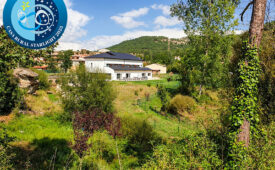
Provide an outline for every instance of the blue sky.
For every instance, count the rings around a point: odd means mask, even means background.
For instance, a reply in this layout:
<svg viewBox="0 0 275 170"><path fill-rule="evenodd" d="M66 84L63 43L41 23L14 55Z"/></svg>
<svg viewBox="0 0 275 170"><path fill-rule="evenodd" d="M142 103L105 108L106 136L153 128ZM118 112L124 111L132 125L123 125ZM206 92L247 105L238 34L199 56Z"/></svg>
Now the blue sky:
<svg viewBox="0 0 275 170"><path fill-rule="evenodd" d="M81 49L95 50L105 48L123 41L136 38L142 36L166 36L172 38L180 38L186 36L182 30L183 25L175 18L170 18L169 6L178 0L64 0L68 10L68 26L63 36L59 42L60 42L59 50L72 49L76 50ZM248 30L251 13L251 9L247 11L245 18L245 22L242 23L235 29L240 30ZM241 3L236 12L235 16L238 18L242 10L250 0L241 0ZM6 0L0 0L0 26L2 23L2 16L3 5ZM272 10L272 16L274 21L274 10ZM273 8L274 6L275 0L273 0Z"/></svg>

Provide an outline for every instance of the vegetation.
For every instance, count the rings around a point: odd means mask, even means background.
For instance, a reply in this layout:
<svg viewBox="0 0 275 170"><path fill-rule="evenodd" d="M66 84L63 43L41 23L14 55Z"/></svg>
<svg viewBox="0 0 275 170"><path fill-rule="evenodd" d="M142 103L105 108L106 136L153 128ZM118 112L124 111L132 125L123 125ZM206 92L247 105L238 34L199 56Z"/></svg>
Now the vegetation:
<svg viewBox="0 0 275 170"><path fill-rule="evenodd" d="M182 52L187 40L185 39L169 39L166 37L149 36L145 36L136 39L125 41L117 45L107 48L110 50L115 52L130 53L136 54L137 56L150 63L154 63L171 64L174 60L173 56L181 56L183 52ZM170 51L168 50L169 48L168 41L170 41Z"/></svg>
<svg viewBox="0 0 275 170"><path fill-rule="evenodd" d="M48 75L42 70L38 70L34 69L32 70L38 74L39 88L40 89L46 90L50 88L50 83L48 79Z"/></svg>
<svg viewBox="0 0 275 170"><path fill-rule="evenodd" d="M61 67L64 71L66 74L67 72L72 66L72 63L71 56L75 53L71 50L66 50L68 51L63 51L59 52L58 56L58 60L61 61Z"/></svg>
<svg viewBox="0 0 275 170"><path fill-rule="evenodd" d="M106 81L106 75L97 73L93 74L89 73L84 66L81 66L75 70L77 71L73 71L62 77L61 83L62 95L62 102L64 106L64 110L67 114L67 119L72 120L72 113L76 111L86 111L90 110L94 108L99 108L104 112L109 113L113 111L113 101L115 97L110 83Z"/></svg>
<svg viewBox="0 0 275 170"><path fill-rule="evenodd" d="M191 97L187 96L183 96L179 94L177 95L173 98L171 100L169 107L170 112L173 113L178 114L182 114L183 112L192 113L192 112L195 108L196 101Z"/></svg>
<svg viewBox="0 0 275 170"><path fill-rule="evenodd" d="M94 74L87 72L83 66L66 73L71 63L62 66L65 73L59 74L61 89L48 82L46 72L39 71L40 88L35 95L20 93L20 89L16 86L17 82L10 77L12 70L18 65L30 68L34 63L33 56L46 56L46 60L50 67L51 71L59 70L56 62L58 58L51 58L54 46L42 51L22 50L24 58L17 57L21 55L20 48L7 38L5 32L1 32L0 39L0 114L0 169L274 169L275 138L274 113L274 48L269 46L274 40L274 22L266 23L260 50L254 45L260 42L259 37L251 40L243 46L242 42L251 37L251 31L238 36L225 34L236 24L232 17L238 1L203 1L180 1L172 7L172 14L185 21L189 41L171 39L170 52L167 48L168 40L164 37L145 37L135 40L131 40L114 47L118 50L131 50L119 52L132 52L137 53L150 62L157 62L169 64L170 70L177 70L180 74L159 75L160 80L128 82L117 82L107 81L106 75L98 73ZM177 62L172 58L176 53L181 57L181 61ZM264 0L258 0L252 3L256 9L262 5L256 5ZM65 56L64 61L69 59Z"/></svg>
<svg viewBox="0 0 275 170"><path fill-rule="evenodd" d="M184 22L185 26L184 29L188 36L189 40L186 50L182 58L181 63L182 63L179 71L182 77L182 93L190 95L193 92L196 85L200 85L200 95L203 87L208 88L214 88L223 87L228 81L228 66L231 49L230 47L232 43L232 36L225 34L237 25L237 20L234 20L234 14L238 1L213 1L203 0L199 2L195 1L187 1L187 3L180 1L171 7L172 15L177 17ZM199 32L199 35L195 34Z"/></svg>
<svg viewBox="0 0 275 170"><path fill-rule="evenodd" d="M0 115L2 115L10 113L13 108L20 102L21 98L21 92L17 85L17 81L12 77L10 73L4 74L6 73L0 73Z"/></svg>

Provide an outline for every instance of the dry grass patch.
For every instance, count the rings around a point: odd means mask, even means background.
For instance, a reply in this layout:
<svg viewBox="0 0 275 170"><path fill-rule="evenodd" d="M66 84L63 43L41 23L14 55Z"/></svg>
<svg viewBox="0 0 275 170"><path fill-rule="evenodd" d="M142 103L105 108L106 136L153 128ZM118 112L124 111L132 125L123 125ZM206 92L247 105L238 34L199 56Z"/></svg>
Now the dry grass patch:
<svg viewBox="0 0 275 170"><path fill-rule="evenodd" d="M29 109L29 113L37 115L43 115L53 113L58 113L62 112L62 109L61 104L58 100L56 101L52 100L49 95L45 91L41 90L40 90L35 93L38 95L28 95L25 97L25 101L27 106ZM55 98L59 98L57 94L50 94L55 96Z"/></svg>
<svg viewBox="0 0 275 170"><path fill-rule="evenodd" d="M139 112L143 112L143 110L139 107L137 105L137 100L140 99L145 98L146 96L146 94L152 95L156 93L157 91L156 87L150 86L152 87L149 87L145 85L141 85L125 84L121 85L119 84L115 84L114 87L116 91L117 95L117 97L114 103L115 107L116 110L120 113L128 113Z"/></svg>

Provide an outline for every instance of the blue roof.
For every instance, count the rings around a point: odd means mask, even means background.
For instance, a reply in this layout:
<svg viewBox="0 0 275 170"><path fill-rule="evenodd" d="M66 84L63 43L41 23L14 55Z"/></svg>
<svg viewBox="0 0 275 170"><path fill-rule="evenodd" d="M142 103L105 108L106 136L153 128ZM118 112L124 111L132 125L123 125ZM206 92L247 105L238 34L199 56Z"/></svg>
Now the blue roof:
<svg viewBox="0 0 275 170"><path fill-rule="evenodd" d="M127 60L142 61L141 59L133 55L124 53L108 52L106 53L104 53L91 56L85 57L86 58L103 58L114 59Z"/></svg>

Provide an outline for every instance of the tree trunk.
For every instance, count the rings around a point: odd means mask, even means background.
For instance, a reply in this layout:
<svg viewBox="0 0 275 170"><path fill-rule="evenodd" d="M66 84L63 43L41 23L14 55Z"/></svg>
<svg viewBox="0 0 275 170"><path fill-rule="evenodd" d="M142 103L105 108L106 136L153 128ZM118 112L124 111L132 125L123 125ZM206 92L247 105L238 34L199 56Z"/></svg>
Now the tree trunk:
<svg viewBox="0 0 275 170"><path fill-rule="evenodd" d="M238 135L238 142L243 142L246 148L247 146L248 148L250 141L250 124L245 118L244 121L241 127L240 128L240 133Z"/></svg>
<svg viewBox="0 0 275 170"><path fill-rule="evenodd" d="M264 24L266 7L267 0L254 0L253 5L252 17L251 18L249 34L249 42L252 46L256 46L258 49L260 46L260 45L262 37L262 33L264 28ZM245 119L241 127L240 128L240 132L238 135L238 142L243 142L246 147L248 147L250 142L250 122Z"/></svg>
<svg viewBox="0 0 275 170"><path fill-rule="evenodd" d="M264 24L266 7L267 0L254 0L253 5L253 10L250 24L249 37L250 44L257 47L258 49L260 46L260 45L262 37L262 32L264 28Z"/></svg>

